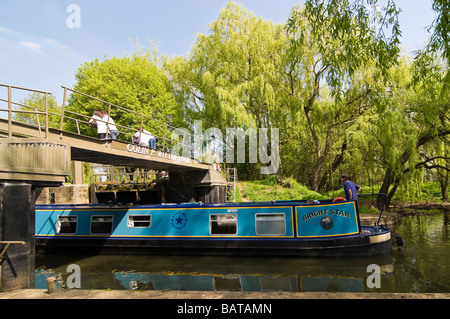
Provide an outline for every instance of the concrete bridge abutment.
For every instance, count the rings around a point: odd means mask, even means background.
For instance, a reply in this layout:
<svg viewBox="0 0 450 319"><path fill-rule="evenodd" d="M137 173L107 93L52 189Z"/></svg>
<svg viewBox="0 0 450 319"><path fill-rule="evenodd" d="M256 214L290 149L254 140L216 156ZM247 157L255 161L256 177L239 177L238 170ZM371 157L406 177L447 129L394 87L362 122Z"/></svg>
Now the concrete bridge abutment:
<svg viewBox="0 0 450 319"><path fill-rule="evenodd" d="M44 140L30 139L2 139L0 143L0 291L12 290L22 288L34 288L35 282L35 209L36 187L62 186L69 173L70 152L68 145L52 143Z"/></svg>
<svg viewBox="0 0 450 319"><path fill-rule="evenodd" d="M34 288L35 282L35 244L34 240L35 230L35 191L31 184L21 183L0 183L0 252L3 256L0 260L0 291L4 291L21 288Z"/></svg>

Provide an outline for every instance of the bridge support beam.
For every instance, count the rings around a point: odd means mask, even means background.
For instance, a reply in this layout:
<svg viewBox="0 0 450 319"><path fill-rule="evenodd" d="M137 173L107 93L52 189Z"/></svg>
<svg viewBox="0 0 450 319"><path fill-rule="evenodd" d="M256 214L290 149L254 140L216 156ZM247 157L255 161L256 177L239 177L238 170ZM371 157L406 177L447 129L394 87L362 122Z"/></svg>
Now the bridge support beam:
<svg viewBox="0 0 450 319"><path fill-rule="evenodd" d="M83 162L77 161L72 161L72 170L73 184L78 185L84 184L83 183Z"/></svg>
<svg viewBox="0 0 450 319"><path fill-rule="evenodd" d="M35 244L34 240L35 226L35 192L31 184L19 183L0 183L0 255L2 255L0 261L0 291L4 291L23 288L31 289L35 287Z"/></svg>

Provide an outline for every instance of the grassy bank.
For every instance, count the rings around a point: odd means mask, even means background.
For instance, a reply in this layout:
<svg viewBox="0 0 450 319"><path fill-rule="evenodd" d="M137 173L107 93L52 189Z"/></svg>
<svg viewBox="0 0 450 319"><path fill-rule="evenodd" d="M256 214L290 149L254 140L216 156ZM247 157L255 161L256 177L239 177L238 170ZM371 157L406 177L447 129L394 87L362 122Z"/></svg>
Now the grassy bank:
<svg viewBox="0 0 450 319"><path fill-rule="evenodd" d="M305 186L301 185L291 178L279 181L274 177L270 176L264 180L254 181L242 181L237 184L236 191L236 202L244 202L282 200L315 200L326 199L327 197L316 192L312 191ZM234 199L234 191L232 191L229 197L229 201Z"/></svg>
<svg viewBox="0 0 450 319"><path fill-rule="evenodd" d="M280 200L320 200L341 197L345 197L343 188L337 189L324 193L318 193L311 190L307 187L300 184L292 178L288 178L283 180L278 180L276 176L270 176L264 180L252 181L240 181L236 187L236 202L254 202ZM407 205L418 203L441 203L439 187L434 183L425 183L420 192L412 198L399 191L393 199L396 206ZM376 200L369 197L359 197L359 208L361 214L370 214L379 213L378 209L373 205ZM362 186L362 193L372 193L372 187L366 186ZM229 194L229 201L234 201L234 191ZM374 186L375 191L381 187Z"/></svg>

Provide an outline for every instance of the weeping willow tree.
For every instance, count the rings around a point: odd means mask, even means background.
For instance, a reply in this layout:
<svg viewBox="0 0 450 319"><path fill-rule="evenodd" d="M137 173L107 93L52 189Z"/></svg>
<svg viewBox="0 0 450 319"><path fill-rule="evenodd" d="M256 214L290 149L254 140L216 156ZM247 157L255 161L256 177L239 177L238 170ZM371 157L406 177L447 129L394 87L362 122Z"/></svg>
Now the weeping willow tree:
<svg viewBox="0 0 450 319"><path fill-rule="evenodd" d="M402 58L399 64L390 70L389 85L378 99L377 107L370 110L364 117L360 118L355 128L358 133L352 144L361 154L365 154L361 166L370 167L375 171L382 173L379 192L387 195L387 207L397 191L401 187L403 192L409 192L411 199L417 193L423 180L424 168L441 168L443 163L437 164L436 160L444 160L445 145L449 131L448 122L448 100L443 100L436 98L436 94L442 89L443 83L442 78L444 74L436 67L432 88L430 89L430 79L420 83L413 84L415 65L406 58ZM384 198L380 198L378 204L381 208Z"/></svg>
<svg viewBox="0 0 450 319"><path fill-rule="evenodd" d="M372 7L378 1L307 0L304 4L294 7L285 25L277 25L256 16L237 3L229 1L216 20L209 25L209 34L199 35L189 56L172 59L165 65L179 94L187 101L184 113L191 124L196 120L203 119L203 127L216 127L222 130L229 127L251 128L276 127L280 129L281 168L279 174L287 177L291 176L314 190L323 190L333 173L350 172L363 183L382 184L380 191L388 193L389 201L401 185L412 190L421 176L423 168L431 167L433 158L443 160L444 155L431 153L431 143L445 143L448 103L448 97L442 94L445 81L445 65L429 55L413 63L399 58L400 27L397 19L399 11L394 2L389 0L381 11ZM254 167L247 165L240 168L250 177ZM420 61L428 66L422 74L416 67ZM434 162L434 167L442 167L443 163Z"/></svg>
<svg viewBox="0 0 450 319"><path fill-rule="evenodd" d="M372 78L382 76L395 59L398 50L396 44L398 34L397 25L393 23L392 36L388 41L380 31L391 25L381 18L376 29L372 20L372 16L362 1L307 1L304 6L295 7L286 25L280 24L276 25L255 15L236 2L229 1L219 15L218 19L210 24L208 35L199 35L188 59L174 59L170 65L172 77L189 100L190 116L204 120L204 126L216 127L222 130L229 127L238 127L243 129L275 127L280 129L280 136L282 164L280 173L295 177L315 190L323 189L328 177L328 166L334 172L342 163L347 144L345 137L346 131L369 107L373 92L371 85ZM385 17L395 17L395 6L390 2ZM245 167L248 172L253 167Z"/></svg>
<svg viewBox="0 0 450 319"><path fill-rule="evenodd" d="M378 87L373 84L379 78L387 78L389 68L396 63L399 51L397 46L400 33L397 18L398 11L393 2L389 1L384 15L373 15L367 8L364 1L306 1L304 6L295 6L285 28L290 40L286 79L289 90L287 94L293 120L290 132L297 132L296 138L302 145L299 149L298 157L304 159L304 172L308 166L309 175L308 179L310 187L316 191L323 189L330 172L336 171L342 163L348 146L348 139L354 124L377 103ZM391 34L390 39L384 36L384 30L389 30ZM304 145L309 147L309 151L305 151Z"/></svg>
<svg viewBox="0 0 450 319"><path fill-rule="evenodd" d="M450 5L447 1L433 0L433 8L438 16L428 30L434 31L427 46L421 51L416 52L413 63L402 72L394 69L394 73L404 75L395 77L390 87L395 92L390 102L398 105L391 121L401 128L398 132L391 132L390 138L383 140L390 144L390 150L385 157L386 169L380 192L387 194L387 207L400 186L413 187L420 184L423 179L421 174L424 169L438 169L442 179L443 197L445 197L445 189L448 185L448 175L450 158L448 156L448 136L450 132L450 119L449 115L450 99L450 78L448 74L448 36L449 32L448 21ZM388 133L394 125L380 124L380 130L384 127ZM406 82L398 81L408 73ZM397 97L396 93L400 93Z"/></svg>
<svg viewBox="0 0 450 319"><path fill-rule="evenodd" d="M202 120L203 129L216 128L222 132L222 136L226 137L226 129L242 129L245 133L249 129L269 128L278 127L273 118L274 112L279 112L278 93L282 84L280 75L283 65L283 53L287 44L287 38L284 32L282 24L276 25L255 15L236 2L229 1L220 12L218 18L210 24L208 34L199 34L187 59L179 57L170 61L166 66L170 73L180 92L186 96L187 104L185 114L189 114L191 123L196 120ZM238 171L246 173L245 178L254 178L258 176L258 163L249 163L248 152L246 152L246 159Z"/></svg>
<svg viewBox="0 0 450 319"><path fill-rule="evenodd" d="M268 127L272 126L270 112L276 107L276 92L280 83L278 74L282 56L279 51L285 46L284 35L282 31L282 25L275 25L271 22L256 16L241 5L237 3L230 1L220 13L218 19L210 24L208 35L200 34L193 47L189 61L189 65L193 71L192 96L192 103L196 105L199 114L207 124L222 129L228 127L251 127L255 128Z"/></svg>

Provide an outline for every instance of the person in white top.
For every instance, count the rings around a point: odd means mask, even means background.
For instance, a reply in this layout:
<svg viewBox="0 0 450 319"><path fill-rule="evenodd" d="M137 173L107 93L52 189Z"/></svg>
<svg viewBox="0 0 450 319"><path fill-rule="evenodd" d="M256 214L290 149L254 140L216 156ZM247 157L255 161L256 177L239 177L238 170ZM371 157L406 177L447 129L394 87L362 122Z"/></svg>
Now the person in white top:
<svg viewBox="0 0 450 319"><path fill-rule="evenodd" d="M117 139L119 133L113 119L107 115L105 111L101 111L103 120L108 123L109 132L108 133L108 138L113 139Z"/></svg>
<svg viewBox="0 0 450 319"><path fill-rule="evenodd" d="M143 146L155 149L155 137L149 132L141 127L133 136L133 143L139 144ZM140 139L140 144L139 141L139 137Z"/></svg>
<svg viewBox="0 0 450 319"><path fill-rule="evenodd" d="M102 115L101 111L97 110L95 110L92 117L89 121L89 126L93 125L94 123L97 127L97 134L99 139L104 139L106 138L107 128L106 122L102 119Z"/></svg>
<svg viewBox="0 0 450 319"><path fill-rule="evenodd" d="M107 115L105 111L102 111L96 110L93 115L89 122L90 126L94 124L97 125L97 134L99 139L105 139L106 137L107 132L108 134L108 138L112 139L116 139L118 136L118 131L115 125L114 120Z"/></svg>

